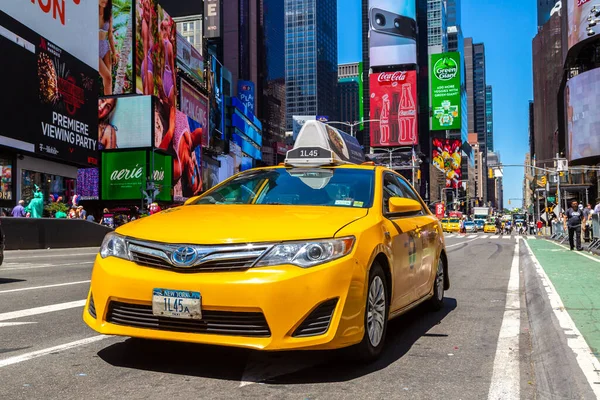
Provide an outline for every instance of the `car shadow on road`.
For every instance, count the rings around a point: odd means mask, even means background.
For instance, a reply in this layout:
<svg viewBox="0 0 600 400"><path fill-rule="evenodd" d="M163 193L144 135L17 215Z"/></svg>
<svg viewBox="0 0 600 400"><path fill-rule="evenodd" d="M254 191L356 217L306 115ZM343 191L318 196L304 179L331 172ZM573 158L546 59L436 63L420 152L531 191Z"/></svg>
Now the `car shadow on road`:
<svg viewBox="0 0 600 400"><path fill-rule="evenodd" d="M444 339L448 335L444 333L427 333L438 324L457 307L457 301L453 298L445 298L443 308L436 312L430 312L424 304L406 314L391 321L388 326L386 345L380 358L371 364L365 364L361 362L348 362L345 349L334 351L263 352L234 348L175 342L134 339L130 338L102 349L97 353L100 358L113 366L159 372L224 380L237 381L243 380L248 369L254 370L267 369L272 372L253 374L255 379L271 384L314 383L348 381L383 369L403 357L422 336Z"/></svg>
<svg viewBox="0 0 600 400"><path fill-rule="evenodd" d="M3 278L0 278L0 285L5 284L21 282L25 282L27 280L23 279Z"/></svg>

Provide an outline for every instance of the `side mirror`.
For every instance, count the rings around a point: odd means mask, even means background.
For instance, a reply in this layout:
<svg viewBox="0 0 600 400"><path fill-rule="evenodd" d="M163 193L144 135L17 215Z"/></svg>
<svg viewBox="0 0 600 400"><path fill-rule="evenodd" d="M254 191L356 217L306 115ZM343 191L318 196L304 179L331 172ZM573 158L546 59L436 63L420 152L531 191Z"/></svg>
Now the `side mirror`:
<svg viewBox="0 0 600 400"><path fill-rule="evenodd" d="M200 196L196 196L192 197L188 199L184 202L184 205L188 205L196 201Z"/></svg>
<svg viewBox="0 0 600 400"><path fill-rule="evenodd" d="M391 197L389 200L389 212L393 214L398 213L416 213L422 210L422 205L418 202L414 200L405 198L397 197Z"/></svg>

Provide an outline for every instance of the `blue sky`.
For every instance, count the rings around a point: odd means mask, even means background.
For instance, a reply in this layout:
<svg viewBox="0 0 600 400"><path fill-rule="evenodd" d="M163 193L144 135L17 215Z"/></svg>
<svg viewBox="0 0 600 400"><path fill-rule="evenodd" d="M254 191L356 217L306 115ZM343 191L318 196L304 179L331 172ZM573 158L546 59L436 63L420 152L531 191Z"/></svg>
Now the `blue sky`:
<svg viewBox="0 0 600 400"><path fill-rule="evenodd" d="M514 0L462 0L462 29L465 37L472 37L475 43L484 42L486 53L486 84L493 85L494 118L494 148L499 152L503 164L523 164L525 155L528 150L528 102L533 98L531 42L537 31L536 8L535 2ZM338 10L338 62L343 63L360 61L362 56L361 25L361 0L337 0ZM511 200L510 207L507 200L522 198L522 188L524 172L522 167L505 167L504 172L504 206L508 208L521 207L521 200Z"/></svg>

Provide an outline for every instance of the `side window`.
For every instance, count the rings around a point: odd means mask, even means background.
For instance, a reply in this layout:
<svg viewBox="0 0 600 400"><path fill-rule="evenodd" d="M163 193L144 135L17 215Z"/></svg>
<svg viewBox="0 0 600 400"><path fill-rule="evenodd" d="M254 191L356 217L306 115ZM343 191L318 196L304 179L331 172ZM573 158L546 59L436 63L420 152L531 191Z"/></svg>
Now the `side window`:
<svg viewBox="0 0 600 400"><path fill-rule="evenodd" d="M400 197L410 199L421 202L416 194L405 181L401 179L390 173L384 174L383 190L383 209L384 213L389 212L389 199L392 197Z"/></svg>

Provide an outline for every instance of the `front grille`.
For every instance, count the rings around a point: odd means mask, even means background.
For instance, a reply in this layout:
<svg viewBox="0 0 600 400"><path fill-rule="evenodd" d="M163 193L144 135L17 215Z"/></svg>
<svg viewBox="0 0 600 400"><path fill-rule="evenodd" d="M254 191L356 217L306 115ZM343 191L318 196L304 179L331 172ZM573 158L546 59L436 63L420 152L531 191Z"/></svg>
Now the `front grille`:
<svg viewBox="0 0 600 400"><path fill-rule="evenodd" d="M129 247L129 253L132 260L139 265L156 268L169 269L175 270L179 272L206 272L229 271L241 271L249 269L269 248L268 246L251 247L245 246L223 246L219 247L205 246L194 246L199 255L197 260L191 266L182 266L174 265L171 259L173 253L178 247L171 245L150 244L136 241L131 241Z"/></svg>
<svg viewBox="0 0 600 400"><path fill-rule="evenodd" d="M269 337L271 333L264 315L260 312L235 312L202 310L202 320L192 319L183 319L155 316L152 312L152 306L110 301L106 321L115 324L139 328L144 328L178 332L254 337Z"/></svg>
<svg viewBox="0 0 600 400"><path fill-rule="evenodd" d="M291 336L295 337L304 337L320 335L326 333L330 325L338 300L337 298L326 301L322 303L314 310L308 316L294 332Z"/></svg>
<svg viewBox="0 0 600 400"><path fill-rule="evenodd" d="M90 296L90 300L88 310L89 313L94 319L97 318L93 296Z"/></svg>

